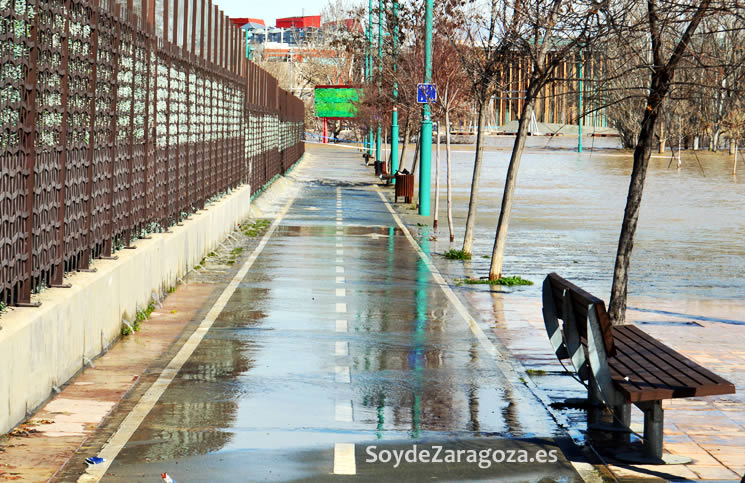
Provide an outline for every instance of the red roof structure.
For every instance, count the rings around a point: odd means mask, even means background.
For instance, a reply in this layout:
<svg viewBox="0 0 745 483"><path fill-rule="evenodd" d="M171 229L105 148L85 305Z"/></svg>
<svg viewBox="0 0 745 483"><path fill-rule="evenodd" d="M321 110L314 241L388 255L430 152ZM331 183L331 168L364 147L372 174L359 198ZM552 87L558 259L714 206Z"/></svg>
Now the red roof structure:
<svg viewBox="0 0 745 483"><path fill-rule="evenodd" d="M306 28L311 27L320 28L321 20L320 14L315 16L289 17L276 20L276 28Z"/></svg>
<svg viewBox="0 0 745 483"><path fill-rule="evenodd" d="M230 21L237 26L242 26L249 23L253 23L262 25L266 25L263 19L245 18L230 18Z"/></svg>

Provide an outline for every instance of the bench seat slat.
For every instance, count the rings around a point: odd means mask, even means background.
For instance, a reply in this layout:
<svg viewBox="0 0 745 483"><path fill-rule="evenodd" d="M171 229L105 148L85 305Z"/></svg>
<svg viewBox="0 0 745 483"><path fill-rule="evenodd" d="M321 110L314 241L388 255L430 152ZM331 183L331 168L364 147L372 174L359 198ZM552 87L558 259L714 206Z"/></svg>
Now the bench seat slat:
<svg viewBox="0 0 745 483"><path fill-rule="evenodd" d="M618 368L613 365L609 365L609 369L611 374L611 378L614 384L628 397L628 395L639 392L643 390L643 386L637 384L630 380L628 381L625 380L625 374L620 373Z"/></svg>
<svg viewBox="0 0 745 483"><path fill-rule="evenodd" d="M654 345L650 346L649 340L650 336L636 333L629 337L629 332L636 332L632 329L627 329L622 326L613 331L616 343L623 345L627 356L631 357L631 363L644 367L647 371L664 384L674 387L699 386L713 382L703 377L687 374L688 371L684 371L669 362L664 352L661 357Z"/></svg>
<svg viewBox="0 0 745 483"><path fill-rule="evenodd" d="M641 337L646 337L649 343L655 347L661 353L665 353L668 358L667 360L681 370L693 371L697 374L695 379L701 379L709 383L722 384L727 384L731 385L731 383L718 375L701 366L682 354L673 349L647 334L635 325L629 325L628 331L637 334Z"/></svg>
<svg viewBox="0 0 745 483"><path fill-rule="evenodd" d="M624 344L616 340L617 355L613 358L609 359L609 366L614 367L618 373L622 378L629 377L628 382L631 382L640 389L635 392L640 392L644 391L651 392L653 391L663 393L670 390L670 381L662 374L660 374L636 359L637 353L629 348ZM682 387L679 383L675 387Z"/></svg>
<svg viewBox="0 0 745 483"><path fill-rule="evenodd" d="M735 388L731 383L705 369L647 334L634 325L613 326L617 355L608 359L613 383L625 396L629 402L638 402L687 397L735 393ZM629 376L628 382L624 377Z"/></svg>

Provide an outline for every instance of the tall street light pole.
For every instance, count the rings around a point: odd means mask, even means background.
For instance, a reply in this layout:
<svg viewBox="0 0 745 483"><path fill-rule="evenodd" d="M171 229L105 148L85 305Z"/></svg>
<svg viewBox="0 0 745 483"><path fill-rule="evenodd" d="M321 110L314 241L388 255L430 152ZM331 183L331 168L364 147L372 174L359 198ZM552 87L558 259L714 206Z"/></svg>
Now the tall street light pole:
<svg viewBox="0 0 745 483"><path fill-rule="evenodd" d="M431 116L431 111L429 103L425 103L423 106L421 128L420 127L421 157L421 163L419 185L419 215L430 216L431 178L432 123ZM432 43L433 21L433 0L426 0L426 19L425 42L425 74L424 83L429 85L432 81Z"/></svg>
<svg viewBox="0 0 745 483"><path fill-rule="evenodd" d="M578 112L579 116L578 127L578 152L582 154L583 150L582 138L583 120L583 54L580 49L578 67L579 87Z"/></svg>
<svg viewBox="0 0 745 483"><path fill-rule="evenodd" d="M367 80L368 84L372 82L373 76L373 33L372 29L373 13L373 4L372 0L369 0L368 4L368 76ZM368 128L368 155L372 155L372 149L374 138L374 136L371 124Z"/></svg>
<svg viewBox="0 0 745 483"><path fill-rule="evenodd" d="M380 107L380 100L382 96L382 82L383 60L383 0L378 0L378 64L379 62L378 70L379 74L378 83L378 107ZM381 161L381 144L382 132L380 116L380 109L378 109L376 115L378 116L377 125L376 154L376 161Z"/></svg>
<svg viewBox="0 0 745 483"><path fill-rule="evenodd" d="M393 94L393 107L391 129L391 174L395 174L398 170L398 166L399 162L398 157L399 129L398 122L397 102L398 96L398 87L396 78L397 72L398 40L398 4L397 0L393 0L392 12L393 22ZM395 177L392 182L395 183Z"/></svg>

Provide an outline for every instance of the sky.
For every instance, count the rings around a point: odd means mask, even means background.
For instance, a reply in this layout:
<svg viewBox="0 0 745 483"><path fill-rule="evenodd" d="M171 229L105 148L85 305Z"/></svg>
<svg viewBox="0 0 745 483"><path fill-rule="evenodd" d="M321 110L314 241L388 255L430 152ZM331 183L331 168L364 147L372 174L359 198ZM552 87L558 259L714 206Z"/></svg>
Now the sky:
<svg viewBox="0 0 745 483"><path fill-rule="evenodd" d="M263 19L268 26L274 26L276 18L280 18L307 15L319 15L324 7L328 4L328 0L282 0L276 1L268 0L254 0L250 1L242 0L215 0L215 2L228 16L238 18L242 17L257 18Z"/></svg>

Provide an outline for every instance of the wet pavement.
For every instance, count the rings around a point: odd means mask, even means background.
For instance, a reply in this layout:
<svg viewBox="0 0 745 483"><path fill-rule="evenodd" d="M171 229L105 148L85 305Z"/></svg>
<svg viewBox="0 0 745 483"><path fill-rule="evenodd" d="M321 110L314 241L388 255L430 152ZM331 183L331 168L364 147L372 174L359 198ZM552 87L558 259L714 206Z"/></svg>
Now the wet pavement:
<svg viewBox="0 0 745 483"><path fill-rule="evenodd" d="M503 373L487 346L471 330L392 217L360 159L343 150L330 150L311 154L294 175L303 187L255 260L245 252L234 261L237 268L249 260L253 263L199 344L110 466L102 481L155 481L165 471L177 481L324 480L355 474L362 480L396 479L401 480L444 479L450 481L500 478L523 481L582 481L567 457L577 458L573 444L532 392ZM421 250L430 251L426 238L421 240Z"/></svg>

